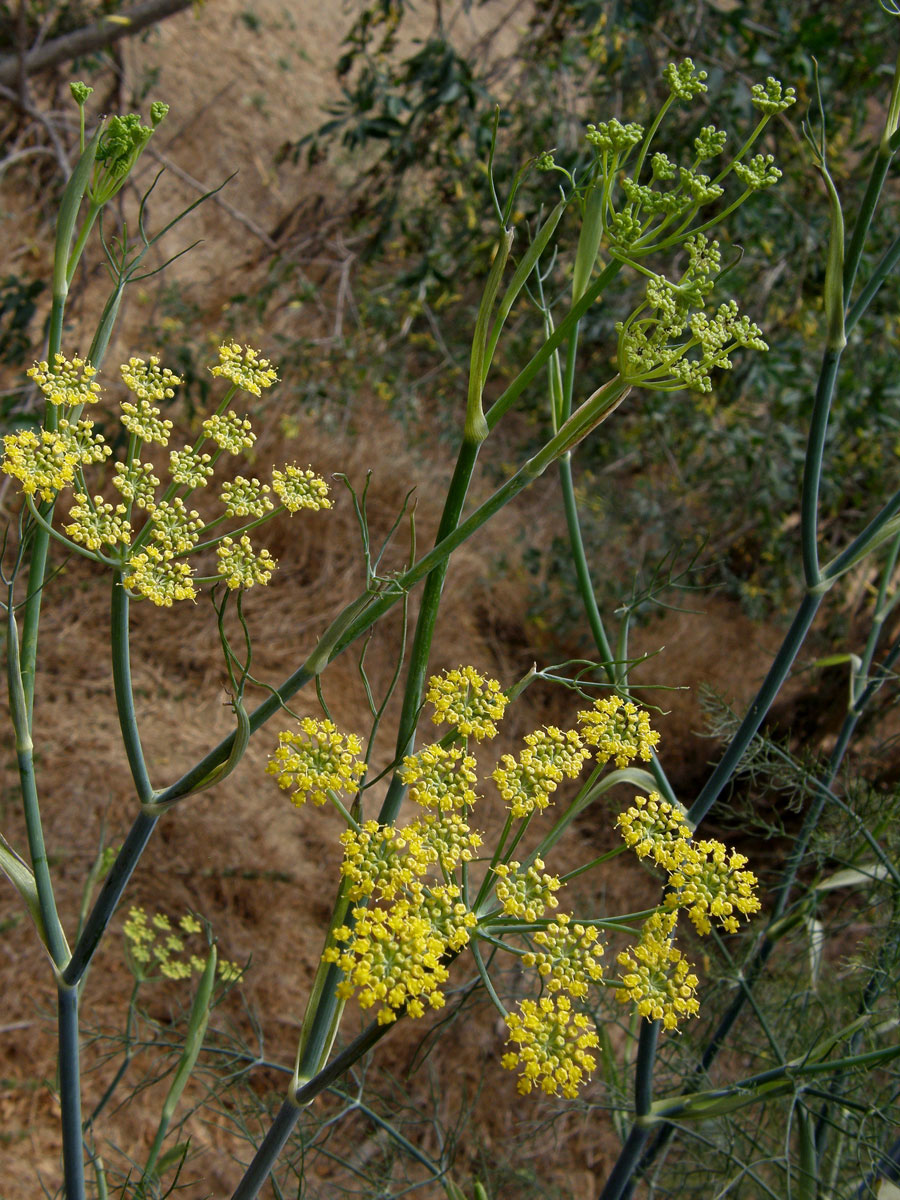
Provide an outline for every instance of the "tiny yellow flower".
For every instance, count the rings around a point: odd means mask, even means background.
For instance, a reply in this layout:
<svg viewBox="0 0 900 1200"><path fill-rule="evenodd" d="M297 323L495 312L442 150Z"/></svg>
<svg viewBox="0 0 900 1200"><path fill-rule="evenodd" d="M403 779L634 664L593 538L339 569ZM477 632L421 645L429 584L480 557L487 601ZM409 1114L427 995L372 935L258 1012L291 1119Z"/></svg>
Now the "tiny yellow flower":
<svg viewBox="0 0 900 1200"><path fill-rule="evenodd" d="M210 368L211 373L215 376L226 378L240 388L259 397L263 388L268 388L277 381L277 374L268 360L259 357L258 351L249 347L244 348L239 344L233 342L221 345L218 350L219 364Z"/></svg>
<svg viewBox="0 0 900 1200"><path fill-rule="evenodd" d="M474 736L476 740L495 737L498 731L496 722L502 719L508 701L498 681L483 677L472 666L465 666L430 678L425 700L434 706L433 723L454 726L465 737Z"/></svg>

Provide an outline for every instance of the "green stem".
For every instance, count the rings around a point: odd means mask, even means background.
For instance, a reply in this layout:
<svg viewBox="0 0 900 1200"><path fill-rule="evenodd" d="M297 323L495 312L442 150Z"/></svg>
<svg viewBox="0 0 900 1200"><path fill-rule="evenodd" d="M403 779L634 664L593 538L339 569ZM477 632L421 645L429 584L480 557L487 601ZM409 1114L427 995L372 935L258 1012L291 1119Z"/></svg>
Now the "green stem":
<svg viewBox="0 0 900 1200"><path fill-rule="evenodd" d="M269 1176L286 1144L303 1109L376 1045L396 1024L383 1025L373 1022L340 1054L311 1080L298 1088L296 1092L285 1100L248 1168L232 1196L232 1200L255 1200Z"/></svg>
<svg viewBox="0 0 900 1200"><path fill-rule="evenodd" d="M410 661L404 693L395 752L397 763L413 752L416 727L420 713L432 642L444 583L449 565L449 553L427 576L423 590L422 601L410 652ZM462 442L436 537L435 546L439 546L458 530L460 518L479 452L480 442L466 438ZM396 818L406 788L395 771L378 818L380 824L392 824Z"/></svg>
<svg viewBox="0 0 900 1200"><path fill-rule="evenodd" d="M10 586L7 601L7 670L10 713L14 730L19 777L32 868L34 875L47 948L57 969L63 970L69 958L69 952L57 909L44 839L34 768L33 747L24 684L20 670L18 633L12 591Z"/></svg>
<svg viewBox="0 0 900 1200"><path fill-rule="evenodd" d="M798 608L793 621L763 683L722 758L686 815L695 829L705 817L726 785L758 730L788 675L795 658L801 647L821 603L822 597L820 593L807 593Z"/></svg>
<svg viewBox="0 0 900 1200"><path fill-rule="evenodd" d="M130 600L123 583L122 571L116 571L113 577L111 603L111 634L112 666L115 696L120 729L137 795L141 804L148 804L153 798L153 789L148 773L142 749L135 711L130 662L129 623Z"/></svg>
<svg viewBox="0 0 900 1200"><path fill-rule="evenodd" d="M617 680L614 656L597 603L583 541L573 480L571 454L566 454L560 459L559 469L570 548L576 573L578 590L594 641L602 657L602 667L610 684L615 685Z"/></svg>
<svg viewBox="0 0 900 1200"><path fill-rule="evenodd" d="M65 1193L66 1200L86 1200L81 1115L78 1004L78 989L59 983L58 988L58 1022L60 1105Z"/></svg>
<svg viewBox="0 0 900 1200"><path fill-rule="evenodd" d="M89 915L62 976L65 983L72 987L81 979L114 913L123 892L146 846L158 820L158 816L140 812L134 822L108 875Z"/></svg>

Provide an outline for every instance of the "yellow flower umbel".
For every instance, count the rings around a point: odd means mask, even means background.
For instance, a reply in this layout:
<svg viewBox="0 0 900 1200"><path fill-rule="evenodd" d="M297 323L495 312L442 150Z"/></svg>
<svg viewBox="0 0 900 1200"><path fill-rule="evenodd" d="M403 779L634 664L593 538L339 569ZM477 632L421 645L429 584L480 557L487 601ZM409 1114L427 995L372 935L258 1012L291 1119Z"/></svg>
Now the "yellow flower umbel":
<svg viewBox="0 0 900 1200"><path fill-rule="evenodd" d="M627 845L641 858L652 857L655 863L670 871L675 869L681 861L683 849L691 837L690 827L681 810L674 807L666 801L656 792L651 792L649 797L637 796L632 806L618 816L616 822Z"/></svg>
<svg viewBox="0 0 900 1200"><path fill-rule="evenodd" d="M243 347L236 342L222 344L218 349L219 363L209 369L214 376L226 378L237 387L259 397L262 389L272 386L277 380L277 374L269 361L259 356L258 351L249 347Z"/></svg>
<svg viewBox="0 0 900 1200"><path fill-rule="evenodd" d="M170 607L177 601L196 598L197 593L192 580L191 569L187 563L175 560L157 545L151 544L138 554L133 554L129 559L123 579L124 586L132 592L145 597L160 607Z"/></svg>
<svg viewBox="0 0 900 1200"><path fill-rule="evenodd" d="M472 666L465 666L431 678L425 700L434 706L433 723L454 726L463 737L473 736L478 741L495 737L498 731L496 722L502 719L508 701L498 681L483 677Z"/></svg>
<svg viewBox="0 0 900 1200"><path fill-rule="evenodd" d="M377 1021L381 1024L393 1023L402 1009L412 1018L423 1017L427 1007L437 1008L445 1004L441 987L450 977L443 959L450 951L461 949L469 939L469 929L476 921L460 901L458 890L453 886L433 887L427 894L396 897L388 908L358 907L353 909L354 927L342 926L334 930L335 945L324 951L323 960L338 964L345 977L338 986L338 994L347 997L354 994L364 1010L378 1004Z"/></svg>
<svg viewBox="0 0 900 1200"><path fill-rule="evenodd" d="M398 773L402 782L408 786L410 798L423 807L439 809L443 812L475 806L477 798L473 786L477 781L475 757L465 754L460 746L443 747L438 743L422 749L413 756L406 756Z"/></svg>
<svg viewBox="0 0 900 1200"><path fill-rule="evenodd" d="M576 730L569 730L564 733L556 727L550 726L525 736L526 746L517 760L507 753L501 757L501 765L491 774L502 797L507 803L514 818L523 818L546 808L550 802L550 797L564 778L576 778L590 752L583 746Z"/></svg>
<svg viewBox="0 0 900 1200"><path fill-rule="evenodd" d="M516 1043L519 1048L504 1055L501 1065L510 1070L522 1068L517 1088L521 1094L527 1094L537 1085L547 1094L575 1098L580 1087L596 1067L596 1060L588 1051L599 1046L599 1040L584 1013L573 1011L569 997L562 993L552 996L543 996L538 1001L523 999L518 1011L507 1014L508 1043Z"/></svg>
<svg viewBox="0 0 900 1200"><path fill-rule="evenodd" d="M579 712L578 719L582 727L582 739L589 745L595 748L595 758L599 766L613 759L617 768L622 769L635 760L650 761L653 749L659 743L659 733L651 729L648 714L633 703L615 695L595 701L593 710Z"/></svg>
<svg viewBox="0 0 900 1200"><path fill-rule="evenodd" d="M104 501L102 496L95 496L92 503L84 493L76 493L75 502L69 512L70 524L65 527L65 532L76 542L94 551L100 550L104 547L113 548L118 544L129 545L131 541L132 531L126 516L127 509L124 504L113 505Z"/></svg>
<svg viewBox="0 0 900 1200"><path fill-rule="evenodd" d="M687 961L670 941L677 918L676 914L655 913L644 923L639 944L617 955L617 960L623 971L619 973L623 986L616 995L621 1003L634 1002L639 1014L646 1019L661 1020L666 1029L675 1029L680 1019L698 1014L699 1006L695 993L698 981Z"/></svg>
<svg viewBox="0 0 900 1200"><path fill-rule="evenodd" d="M183 381L167 368L160 367L158 356L151 356L148 362L137 357L130 358L127 364L123 364L120 369L123 380L127 386L141 402L150 403L163 400L171 400L174 396L174 389Z"/></svg>
<svg viewBox="0 0 900 1200"><path fill-rule="evenodd" d="M89 362L77 357L69 361L61 353L56 353L52 369L46 360L35 364L25 372L36 383L47 400L55 406L73 407L96 402L101 389L95 380L96 370Z"/></svg>
<svg viewBox="0 0 900 1200"><path fill-rule="evenodd" d="M498 877L495 892L505 914L529 922L541 919L548 907L554 907L558 904L554 894L562 886L559 878L544 872L544 861L536 857L532 865L522 870L520 862L498 863L491 868Z"/></svg>
<svg viewBox="0 0 900 1200"><path fill-rule="evenodd" d="M549 992L564 991L574 998L585 998L588 993L589 981L598 982L602 977L602 967L598 959L603 953L603 946L599 943L597 930L593 927L571 922L569 914L559 914L555 921L533 935L533 941L541 950L525 954L522 959L523 965L536 967Z"/></svg>
<svg viewBox="0 0 900 1200"><path fill-rule="evenodd" d="M437 859L436 851L422 838L420 829L412 826L402 830L370 820L359 829L348 829L340 836L345 852L340 873L350 882L348 894L351 899L371 898L391 900L408 888L419 888L418 881L424 878Z"/></svg>
<svg viewBox="0 0 900 1200"><path fill-rule="evenodd" d="M702 840L683 844L678 861L670 873L669 882L674 890L666 896L669 906L685 909L700 934L706 935L711 932L711 917L729 933L736 933L739 927L738 913L746 917L760 910L760 902L756 893L757 879L754 873L744 869L748 858L734 850L729 854L726 845L714 840Z"/></svg>
<svg viewBox="0 0 900 1200"><path fill-rule="evenodd" d="M223 450L236 455L247 449L251 448L256 438L249 419L240 417L235 412L228 411L220 414L214 414L202 423L203 432Z"/></svg>
<svg viewBox="0 0 900 1200"><path fill-rule="evenodd" d="M291 791L291 802L300 807L309 797L317 806L328 802L327 791L354 793L365 771L365 764L358 757L362 752L361 740L354 734L342 735L331 721L305 718L300 721L300 734L287 731L279 732L279 744L266 767L267 773L276 777L282 790Z"/></svg>
<svg viewBox="0 0 900 1200"><path fill-rule="evenodd" d="M349 882L348 898L368 902L352 909L353 926L341 925L333 931L333 944L324 953L324 961L337 964L345 976L337 990L344 998L354 994L363 1009L379 1004L377 1019L382 1025L394 1021L401 1010L411 1017L423 1017L427 1007L438 1008L445 1002L441 988L450 976L444 958L464 947L477 920L461 900L459 887L453 882L427 883L427 875L436 864L448 872L464 859L470 859L479 840L455 813L448 816L432 814L402 830L368 821L359 829L349 829L340 837L344 847L342 873Z"/></svg>
<svg viewBox="0 0 900 1200"><path fill-rule="evenodd" d="M229 589L248 588L258 583L263 585L267 583L278 564L265 547L257 553L253 549L250 539L247 535L243 535L237 544L229 537L224 537L217 548L218 563L217 570Z"/></svg>
<svg viewBox="0 0 900 1200"><path fill-rule="evenodd" d="M287 511L291 514L304 509L316 511L332 508L332 503L328 496L328 486L325 480L310 469L302 470L294 464L287 464L283 471L274 470L272 488Z"/></svg>

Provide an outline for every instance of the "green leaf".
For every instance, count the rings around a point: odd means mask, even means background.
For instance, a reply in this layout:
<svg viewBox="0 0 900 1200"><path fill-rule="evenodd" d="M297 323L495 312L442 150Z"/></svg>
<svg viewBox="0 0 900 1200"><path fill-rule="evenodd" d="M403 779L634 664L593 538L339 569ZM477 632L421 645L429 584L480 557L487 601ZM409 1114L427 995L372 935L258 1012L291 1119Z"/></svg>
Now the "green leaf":
<svg viewBox="0 0 900 1200"><path fill-rule="evenodd" d="M44 946L49 951L48 941L41 913L35 878L30 868L15 852L6 840L0 834L0 868L22 897Z"/></svg>

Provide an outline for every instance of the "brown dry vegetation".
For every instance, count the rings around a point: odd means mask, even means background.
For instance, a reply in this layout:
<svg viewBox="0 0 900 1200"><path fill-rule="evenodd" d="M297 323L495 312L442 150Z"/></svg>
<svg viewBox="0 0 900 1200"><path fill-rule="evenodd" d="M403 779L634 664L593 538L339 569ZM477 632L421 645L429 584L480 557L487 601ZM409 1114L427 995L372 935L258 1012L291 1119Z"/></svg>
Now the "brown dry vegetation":
<svg viewBox="0 0 900 1200"><path fill-rule="evenodd" d="M230 209L208 203L178 233L179 244L202 236L204 242L170 273L201 304L207 319L192 333L199 344L216 341L225 297L263 273L267 236L305 210L322 224L339 210L340 174L272 163L280 142L312 128L334 87L330 69L346 19L339 7L217 0L121 48L122 96L158 67L153 93L173 106L154 151L209 187L240 165L240 176L225 192ZM133 880L127 900L178 914L188 907L209 918L227 957L253 963L240 992L265 1031L267 1057L290 1062L338 871L337 823L327 811L292 808L263 771L275 734L264 730L228 782L165 816ZM120 746L107 664L107 580L74 562L56 578L45 602L36 710L39 784L60 905L71 927L84 879L102 836L117 844L135 812L127 765ZM486 1007L475 1021L457 1022L425 1069L404 1083L415 1107L423 1108L434 1090L439 1118L452 1127L457 1107L483 1083L477 1110L482 1146L470 1140L466 1153L502 1162L506 1145L531 1129L523 1169L533 1168L545 1192L589 1200L604 1176L612 1137L599 1112L540 1126L548 1107L515 1097L512 1077L498 1069L501 1041ZM38 1173L52 1191L59 1182L57 1116L48 1082L53 1076L52 981L27 920L21 919L10 888L0 890L0 1054L3 1200L34 1197ZM169 781L231 729L231 718L212 610L204 600L174 611L135 609L133 655L140 727L154 782ZM529 622L526 597L515 567L499 575L493 564L518 538L552 536L554 482L548 478L454 557L434 657L434 668L471 662L509 684L538 657L559 661L583 646L553 646ZM779 632L753 628L728 601L705 599L694 613L671 613L638 632L638 651L666 649L645 668L645 679L689 689L649 695L667 712L659 718L666 763L676 783L695 783L714 748L692 736L701 724L695 685L707 682L738 703L753 693ZM258 678L277 683L311 650L318 632L363 583L358 539L348 495L336 484L334 513L285 519L268 537L281 568L269 588L247 600ZM432 536L449 462L440 447L407 452L403 433L371 395L355 399L355 437L340 441L297 412L289 415L300 431L293 455L324 473L344 471L358 487L374 471L369 508L374 533L385 533L413 485L420 547ZM1 234L20 264L50 263L44 217L13 171L6 177ZM89 1022L107 1030L120 1027L130 982L118 937L111 937L90 973L83 1007ZM237 1177L227 1130L193 1122L194 1149L214 1151L188 1169L199 1181L184 1196L225 1195ZM347 729L364 725L356 656L348 653L327 671L324 690L336 720ZM568 720L564 696L529 690L506 723L498 754L541 722ZM643 876L620 867L584 888L583 900L615 910L642 904ZM142 1100L111 1118L107 1130L123 1151L140 1160L151 1132L153 1105ZM129 301L110 360L155 349L131 341L152 317L154 294L150 289ZM285 449L277 397L257 409L257 469L285 459ZM572 833L566 853L575 863L613 843L608 811L590 813ZM313 266L327 318L340 275L340 225L332 223ZM393 670L400 629L398 613L378 627L366 664L377 691ZM0 810L3 832L15 846L24 843L10 742L5 742ZM101 279L92 274L74 298L70 347L84 344L96 315ZM394 1031L377 1052L376 1061L402 1079L420 1035L407 1026ZM334 1144L362 1162L381 1147L372 1127L354 1118ZM158 223L198 193L183 177L165 176L151 217ZM312 1170L323 1195L333 1195L341 1172L326 1159ZM87 1105L100 1093L112 1070L109 1064L86 1077ZM284 314L302 333L324 318L319 311ZM315 712L315 694L304 691L293 705L299 713ZM152 1012L164 1021L174 998L163 990ZM247 329L242 337L267 349L267 329ZM226 1002L230 1019L247 1024L234 995ZM280 1087L276 1074L262 1072L260 1089ZM147 160L137 184L146 184L155 165ZM462 1156L460 1178L478 1163ZM524 1194L523 1175L505 1194Z"/></svg>

